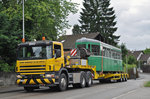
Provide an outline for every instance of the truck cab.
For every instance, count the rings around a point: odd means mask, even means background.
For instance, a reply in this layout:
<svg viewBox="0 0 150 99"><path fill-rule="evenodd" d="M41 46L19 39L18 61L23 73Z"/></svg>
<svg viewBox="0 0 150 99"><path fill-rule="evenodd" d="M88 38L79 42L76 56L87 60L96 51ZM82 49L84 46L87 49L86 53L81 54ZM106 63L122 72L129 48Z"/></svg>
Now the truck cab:
<svg viewBox="0 0 150 99"><path fill-rule="evenodd" d="M41 85L47 86L51 86L54 84L58 84L59 82L59 80L58 80L60 72L66 72L65 68L63 47L62 43L54 41L45 40L43 41L38 41L28 42L22 43L18 45L17 56L18 56L16 64L17 82L18 85L23 86L24 86L25 90L32 90L39 87Z"/></svg>

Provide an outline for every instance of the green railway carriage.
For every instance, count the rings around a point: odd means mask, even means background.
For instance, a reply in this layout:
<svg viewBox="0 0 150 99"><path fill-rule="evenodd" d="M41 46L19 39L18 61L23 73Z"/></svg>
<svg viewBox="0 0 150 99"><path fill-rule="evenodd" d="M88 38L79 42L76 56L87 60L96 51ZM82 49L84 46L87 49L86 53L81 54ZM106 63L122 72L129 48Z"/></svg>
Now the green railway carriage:
<svg viewBox="0 0 150 99"><path fill-rule="evenodd" d="M89 56L91 57L88 57L88 65L95 66L96 66L96 71L99 72L106 72L104 73L111 72L123 72L122 59L121 49L118 48L102 42L101 41L85 38L81 38L76 41L75 47L78 48L83 48L83 47L85 48L93 54Z"/></svg>

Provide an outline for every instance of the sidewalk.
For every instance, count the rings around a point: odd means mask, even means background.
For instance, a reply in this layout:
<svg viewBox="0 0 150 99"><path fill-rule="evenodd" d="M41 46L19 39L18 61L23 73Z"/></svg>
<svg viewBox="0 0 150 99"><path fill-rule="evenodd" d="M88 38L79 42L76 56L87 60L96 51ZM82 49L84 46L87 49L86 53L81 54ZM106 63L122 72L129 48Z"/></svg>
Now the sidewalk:
<svg viewBox="0 0 150 99"><path fill-rule="evenodd" d="M19 87L16 85L11 85L9 86L0 86L0 95L2 93L13 92L18 91L22 91L23 89L23 87Z"/></svg>

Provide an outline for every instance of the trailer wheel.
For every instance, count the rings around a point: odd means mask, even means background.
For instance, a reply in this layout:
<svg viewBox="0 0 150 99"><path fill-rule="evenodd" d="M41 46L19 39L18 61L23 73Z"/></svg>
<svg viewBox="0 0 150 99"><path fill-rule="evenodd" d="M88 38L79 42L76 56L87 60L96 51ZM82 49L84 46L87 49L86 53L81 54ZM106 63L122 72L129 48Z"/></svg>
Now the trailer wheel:
<svg viewBox="0 0 150 99"><path fill-rule="evenodd" d="M126 82L128 79L126 74L125 79Z"/></svg>
<svg viewBox="0 0 150 99"><path fill-rule="evenodd" d="M60 76L58 88L60 91L65 91L67 88L68 87L67 82L67 78L65 74L63 72Z"/></svg>
<svg viewBox="0 0 150 99"><path fill-rule="evenodd" d="M34 88L32 87L24 87L24 90L27 92L33 92L34 90Z"/></svg>
<svg viewBox="0 0 150 99"><path fill-rule="evenodd" d="M125 75L123 75L123 82L126 81Z"/></svg>
<svg viewBox="0 0 150 99"><path fill-rule="evenodd" d="M122 74L121 77L118 81L118 82L122 82L123 81Z"/></svg>
<svg viewBox="0 0 150 99"><path fill-rule="evenodd" d="M92 77L92 75L90 71L89 70L86 74L86 86L89 87L91 86L93 82Z"/></svg>

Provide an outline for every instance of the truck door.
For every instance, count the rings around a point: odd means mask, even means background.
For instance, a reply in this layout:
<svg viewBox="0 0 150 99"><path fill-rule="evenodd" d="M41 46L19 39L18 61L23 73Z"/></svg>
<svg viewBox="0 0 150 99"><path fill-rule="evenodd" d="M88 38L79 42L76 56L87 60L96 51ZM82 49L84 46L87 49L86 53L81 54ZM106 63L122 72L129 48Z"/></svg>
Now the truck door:
<svg viewBox="0 0 150 99"><path fill-rule="evenodd" d="M62 49L61 45L57 44L54 44L54 51L55 65L55 69L56 71L60 70L61 66L62 68L64 63L64 58L62 54Z"/></svg>

